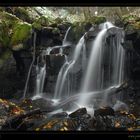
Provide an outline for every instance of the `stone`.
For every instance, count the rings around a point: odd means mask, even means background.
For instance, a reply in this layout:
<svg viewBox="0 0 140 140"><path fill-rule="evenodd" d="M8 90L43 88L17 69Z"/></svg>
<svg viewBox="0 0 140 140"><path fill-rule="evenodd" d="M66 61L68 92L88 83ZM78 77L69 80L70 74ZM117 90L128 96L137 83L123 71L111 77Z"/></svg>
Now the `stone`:
<svg viewBox="0 0 140 140"><path fill-rule="evenodd" d="M64 118L68 117L68 114L65 112L59 112L61 113L57 113L51 116L51 117L56 118Z"/></svg>
<svg viewBox="0 0 140 140"><path fill-rule="evenodd" d="M69 117L73 118L77 118L82 116L86 114L87 114L87 112L86 108L79 108L79 109L70 114L69 113Z"/></svg>
<svg viewBox="0 0 140 140"><path fill-rule="evenodd" d="M103 107L105 108L100 108L96 110L95 109L94 116L98 117L96 116L105 116L109 115L113 116L114 114L114 110L110 107Z"/></svg>

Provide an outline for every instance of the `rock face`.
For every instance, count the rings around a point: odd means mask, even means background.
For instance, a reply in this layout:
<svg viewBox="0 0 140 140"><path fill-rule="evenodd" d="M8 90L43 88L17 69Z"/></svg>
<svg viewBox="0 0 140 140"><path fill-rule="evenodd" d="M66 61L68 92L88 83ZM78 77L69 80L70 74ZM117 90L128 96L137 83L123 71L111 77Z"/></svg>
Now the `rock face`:
<svg viewBox="0 0 140 140"><path fill-rule="evenodd" d="M131 89L128 91L132 99L132 95L134 100L135 98L135 100L139 105L139 102L137 102L140 98L139 94L140 88L140 75L139 77L140 69L140 50L139 45L140 41L139 34L139 30L134 30L130 32L129 30L127 31L126 32L126 43L125 45L127 46L124 46L126 50L126 58L127 56L126 61L127 67L126 71L127 71L128 80L132 81L131 82Z"/></svg>

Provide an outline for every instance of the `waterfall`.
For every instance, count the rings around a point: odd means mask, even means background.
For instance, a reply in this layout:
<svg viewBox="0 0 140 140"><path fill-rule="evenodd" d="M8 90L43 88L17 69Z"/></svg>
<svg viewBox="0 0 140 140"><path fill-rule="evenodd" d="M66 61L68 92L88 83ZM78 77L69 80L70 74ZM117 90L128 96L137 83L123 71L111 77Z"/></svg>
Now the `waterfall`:
<svg viewBox="0 0 140 140"><path fill-rule="evenodd" d="M63 52L63 48L67 47L68 46L72 44L68 41L67 40L68 34L71 28L71 25L67 30L65 34L64 38L62 42L62 45L59 46L49 47L46 54L49 55L52 50L55 49L59 48L60 49L59 52L62 56Z"/></svg>
<svg viewBox="0 0 140 140"><path fill-rule="evenodd" d="M73 51L72 55L66 56L65 54L65 61L60 70L58 74L57 80L56 82L54 95L53 99L60 99L69 98L73 97L73 93L77 98L77 104L80 106L86 106L88 109L90 105L90 100L94 101L98 95L98 99L101 96L102 101L101 104L109 105L109 98L111 90L118 87L123 83L124 79L124 66L125 52L121 44L124 40L124 33L122 29L115 26L111 22L106 22L100 26L100 30L96 37L92 42L91 50L89 56L87 56L87 52L86 48L87 48L85 40L85 34L81 38L75 47ZM41 68L38 63L37 68L36 90L35 92L37 96L42 96L43 90L46 74L46 60ZM63 40L62 46L58 46L50 47L42 54L42 61L44 61L45 55L50 55L50 52L54 49L60 48L59 53L63 55L63 48L67 46L67 37L70 27L67 31ZM120 100L118 96L116 100ZM98 93L103 93L99 95ZM92 106L93 108L93 103Z"/></svg>
<svg viewBox="0 0 140 140"><path fill-rule="evenodd" d="M48 53L49 55L50 49L51 48L46 48L48 49L44 52L42 52L41 56L41 60L42 66L39 66L39 63L37 63L36 68L37 76L36 77L36 81L35 94L32 98L32 99L36 99L42 97L43 96L43 92L44 86L46 75L46 53Z"/></svg>
<svg viewBox="0 0 140 140"><path fill-rule="evenodd" d="M67 86L69 86L69 82L70 83L72 84L70 80L69 79L69 75L70 73L73 69L75 64L78 60L81 53L83 47L85 47L84 42L84 36L82 36L75 48L73 55L70 61L68 62L66 61L63 66L62 66L58 75L57 81L56 84L54 98L56 99L60 99L65 95L63 94L67 94L68 97L70 93L64 93L65 91L63 90L67 87L65 86L67 82ZM68 87L66 88L68 89L70 88ZM83 49L84 51L86 50L84 49ZM67 91L71 92L69 90Z"/></svg>
<svg viewBox="0 0 140 140"><path fill-rule="evenodd" d="M123 33L119 31L120 32L116 34L116 38L110 39L113 40L111 45L107 48L105 48L105 41L107 32L111 27L118 28L114 26L111 23L107 22L102 27L102 29L98 34L93 43L92 48L88 62L87 69L84 76L81 88L81 93L83 93L85 94L89 92L96 91L100 91L104 89L107 82L108 82L108 87L105 88L107 88L120 85L123 81L124 77L124 59L125 53L122 46L121 45L122 39L124 36L122 35ZM107 70L104 66L105 59L104 61L104 51L105 49L109 49L107 50L110 56L110 63L108 68ZM81 96L79 99L79 104L86 105L88 105L89 104L90 96L83 96L83 94L81 94ZM108 77L110 74L110 81L105 81L104 77L108 72ZM104 97L104 101L107 105L107 101L108 97L105 93ZM104 72L105 68L107 73ZM112 72L110 70L111 68Z"/></svg>
<svg viewBox="0 0 140 140"><path fill-rule="evenodd" d="M81 89L81 93L92 92L90 91L96 90L100 88L102 82L101 69L101 64L102 50L102 46L103 40L105 36L107 29L102 29L104 30L101 30L97 36L94 42L93 43L91 53L89 58L89 62L88 63L86 72ZM81 96L80 98L80 102L81 104L85 104L86 103L88 99L85 98L85 96Z"/></svg>
<svg viewBox="0 0 140 140"><path fill-rule="evenodd" d="M59 52L62 56L63 52L63 47L66 46L70 45L72 44L68 41L67 40L68 34L71 28L71 25L67 30L65 34L64 38L62 42L62 48L60 48L60 52Z"/></svg>
<svg viewBox="0 0 140 140"><path fill-rule="evenodd" d="M28 83L29 81L32 68L33 65L35 60L36 46L36 32L34 32L33 41L33 58L30 66L29 69L27 76L27 77L24 90L23 98L23 100L26 96L28 85Z"/></svg>
<svg viewBox="0 0 140 140"><path fill-rule="evenodd" d="M61 49L61 53L63 53L62 49L61 48L61 47L65 47L66 45L70 45L70 44L67 40L68 33L71 27L70 26L66 32L65 37L64 37L62 46L60 46L48 47L47 50L43 51L41 55L41 63L43 63L43 66L39 66L39 64L37 64L36 68L37 74L36 81L35 94L32 98L32 99L36 99L42 97L43 95L43 91L45 82L46 74L46 55L50 55L51 51L54 49L60 48ZM61 73L62 73L61 71L58 77L61 77L62 76ZM59 78L58 81L60 82L61 79ZM65 64L64 67L62 70L65 68ZM67 65L67 60L66 63Z"/></svg>

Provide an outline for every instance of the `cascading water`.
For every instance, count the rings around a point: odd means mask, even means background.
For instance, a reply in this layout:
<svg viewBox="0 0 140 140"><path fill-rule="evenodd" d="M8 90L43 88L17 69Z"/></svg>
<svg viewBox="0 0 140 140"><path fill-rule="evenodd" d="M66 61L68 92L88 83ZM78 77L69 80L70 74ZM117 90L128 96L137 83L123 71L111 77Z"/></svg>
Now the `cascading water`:
<svg viewBox="0 0 140 140"><path fill-rule="evenodd" d="M80 106L85 106L89 109L89 101L91 97L96 99L97 93L103 93L101 94L102 96L103 102L107 102L108 98L108 94L114 87L117 88L123 82L124 78L124 62L125 52L121 44L123 40L124 36L124 32L119 28L114 26L109 22L107 22L101 26L100 30L101 30L93 41L92 45L91 52L88 58L87 57L86 46L84 36L82 36L75 48L72 56L73 57L65 56L65 61L59 72L55 88L54 99L62 99L66 97L74 98L73 93L73 87L76 86L77 74L79 74L79 71L83 71L79 81L77 82L81 83L80 93L79 89L74 91L75 94L77 94L75 92L79 93L77 97L78 102L76 103ZM44 82L44 78L46 73L42 72L45 70L46 65L45 63L41 69L37 68L39 72L37 76L37 86L36 93L43 93ZM67 35L67 33L66 34L62 46L57 46L50 48L48 48L45 54L49 55L52 49L58 48L62 48L66 45L67 46L64 42ZM112 34L111 38L109 38L109 43L107 40L109 36L107 35ZM113 35L111 28L116 32ZM61 49L59 53L63 53L63 49ZM67 32L71 30L69 28ZM87 93L92 93L90 94L85 94ZM92 103L92 107L93 109L93 105Z"/></svg>
<svg viewBox="0 0 140 140"><path fill-rule="evenodd" d="M66 32L66 33L62 42L62 45L59 46L49 47L46 52L46 55L50 55L50 52L54 49L60 48L58 49L60 49L59 52L62 56L63 52L63 48L67 47L68 46L72 44L68 41L67 42L67 37L69 32L71 28L72 27L69 27Z"/></svg>
<svg viewBox="0 0 140 140"><path fill-rule="evenodd" d="M37 73L36 82L35 94L32 99L36 99L42 97L43 95L43 91L45 82L46 74L46 55L50 55L51 51L54 49L60 48L61 50L61 53L63 53L63 49L61 49L61 47L64 47L71 44L67 41L67 39L68 33L71 27L70 26L66 32L65 36L63 40L62 46L60 46L48 47L47 50L42 52L41 57L41 63L43 63L43 66L40 67L39 64L37 64L36 69ZM67 64L67 60L66 58L66 62ZM61 72L60 73L61 75Z"/></svg>
<svg viewBox="0 0 140 140"><path fill-rule="evenodd" d="M36 81L35 96L34 95L32 99L34 99L42 97L43 93L44 86L46 75L46 64L45 60L46 56L45 58L46 54L42 52L41 59L42 64L43 62L43 66L39 66L39 64L38 62L36 68L37 74ZM50 51L50 49L47 49L46 52L49 53Z"/></svg>
<svg viewBox="0 0 140 140"><path fill-rule="evenodd" d="M63 52L63 47L66 46L71 45L71 44L68 40L67 42L67 37L69 32L71 28L71 25L67 30L65 34L64 38L62 42L62 48L60 48L60 52L59 52L62 56Z"/></svg>
<svg viewBox="0 0 140 140"><path fill-rule="evenodd" d="M83 93L85 94L92 91L99 91L104 89L105 87L105 84L106 82L104 78L106 73L105 74L104 62L105 60L103 59L104 57L105 43L106 35L108 30L113 27L116 28L117 28L108 22L104 24L102 29L97 36L93 43L92 50L90 55L88 64L87 68L81 88L81 93ZM116 35L116 39L115 37L112 42L114 44L111 47L112 43L109 47L109 51L110 59L111 61L107 70L105 71L108 73L108 77L110 74L110 82L109 80L108 85L106 88L113 87L111 86L116 86L120 85L123 81L124 75L124 57L125 53L122 46L121 47L122 38L124 37L122 32L119 31ZM79 100L79 104L84 105L88 105L89 103L90 96L83 96L83 94L81 94L81 96ZM107 101L107 95L104 95L105 100L104 101L104 102ZM110 73L110 68L113 71L111 72Z"/></svg>
<svg viewBox="0 0 140 140"><path fill-rule="evenodd" d="M75 64L79 58L80 55L82 50L86 51L85 50L84 39L84 36L82 36L82 37L76 46L74 52L72 59L68 62L68 61L65 62L60 71L57 79L55 90L54 98L57 99L61 99L63 94L64 97L64 94L62 93L67 92L65 91L66 87L66 82L68 86L67 89L69 89L69 86L69 85L71 81L69 79L69 74L73 69ZM66 96L69 96L71 91L69 90L68 91L66 94ZM83 54L84 58L83 60L85 61L85 54L84 56ZM84 49L82 49L83 47Z"/></svg>

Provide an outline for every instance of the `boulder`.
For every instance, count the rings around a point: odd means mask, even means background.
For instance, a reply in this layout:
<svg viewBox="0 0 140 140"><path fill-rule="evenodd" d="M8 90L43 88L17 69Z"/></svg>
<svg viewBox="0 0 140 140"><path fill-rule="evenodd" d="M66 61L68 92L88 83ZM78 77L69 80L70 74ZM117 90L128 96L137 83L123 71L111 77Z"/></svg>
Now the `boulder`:
<svg viewBox="0 0 140 140"><path fill-rule="evenodd" d="M81 108L77 110L70 114L69 113L69 117L74 118L78 118L86 114L87 114L87 112L86 108Z"/></svg>
<svg viewBox="0 0 140 140"><path fill-rule="evenodd" d="M113 116L114 114L114 110L110 107L103 107L105 108L100 108L94 111L94 116L97 116L95 117L100 116L105 116L109 115Z"/></svg>

